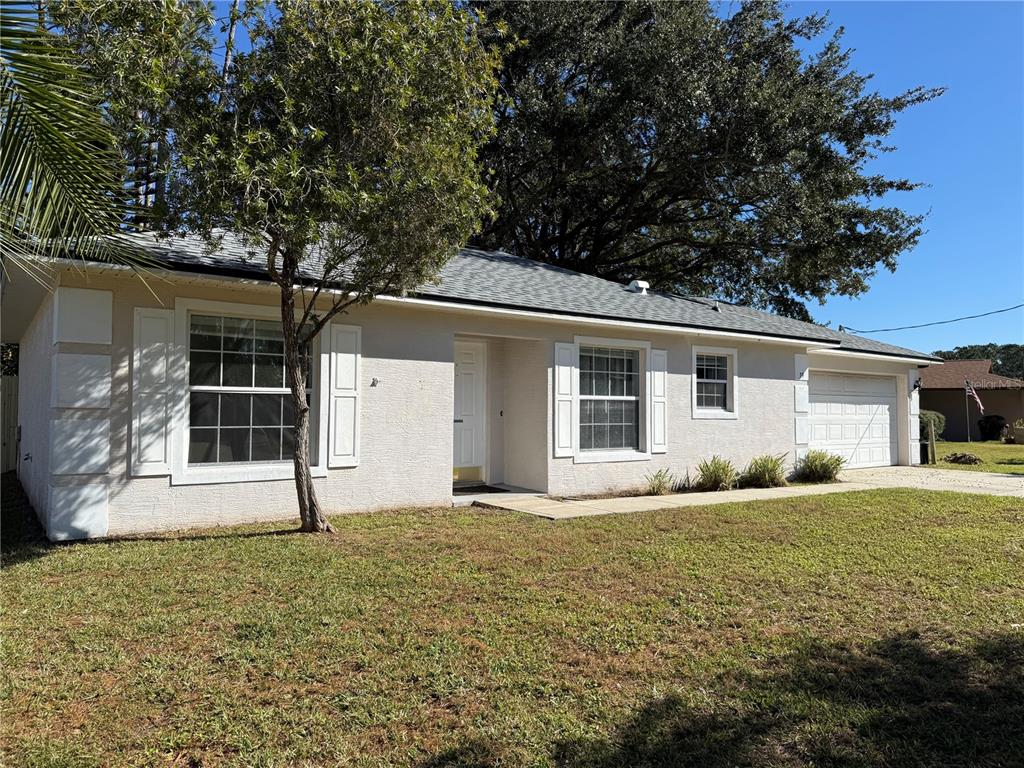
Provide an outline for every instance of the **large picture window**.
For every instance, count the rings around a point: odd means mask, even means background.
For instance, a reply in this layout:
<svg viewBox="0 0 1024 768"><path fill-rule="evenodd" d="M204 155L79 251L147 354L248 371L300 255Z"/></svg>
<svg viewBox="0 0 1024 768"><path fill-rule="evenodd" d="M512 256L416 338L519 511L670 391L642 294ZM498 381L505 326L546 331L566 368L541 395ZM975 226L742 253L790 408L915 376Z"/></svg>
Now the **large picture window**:
<svg viewBox="0 0 1024 768"><path fill-rule="evenodd" d="M188 464L193 465L235 463L276 462L290 460L294 452L294 417L285 369L283 336L280 321L195 314L189 317L189 391ZM307 403L310 399L312 376L307 368ZM312 360L307 349L306 360Z"/></svg>
<svg viewBox="0 0 1024 768"><path fill-rule="evenodd" d="M581 346L579 351L580 405L580 451L639 449L640 395L640 356L638 350L599 347Z"/></svg>

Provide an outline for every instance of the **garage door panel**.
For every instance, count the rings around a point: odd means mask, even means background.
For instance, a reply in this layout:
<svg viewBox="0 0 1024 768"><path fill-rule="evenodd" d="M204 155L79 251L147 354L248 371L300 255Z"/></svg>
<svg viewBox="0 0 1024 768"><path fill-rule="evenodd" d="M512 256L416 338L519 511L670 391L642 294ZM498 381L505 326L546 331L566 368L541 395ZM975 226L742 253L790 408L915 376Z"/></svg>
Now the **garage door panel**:
<svg viewBox="0 0 1024 768"><path fill-rule="evenodd" d="M896 414L896 383L894 378L811 372L809 392L810 408L810 447L827 451L843 456L848 467L879 466L893 464L898 455L894 421Z"/></svg>

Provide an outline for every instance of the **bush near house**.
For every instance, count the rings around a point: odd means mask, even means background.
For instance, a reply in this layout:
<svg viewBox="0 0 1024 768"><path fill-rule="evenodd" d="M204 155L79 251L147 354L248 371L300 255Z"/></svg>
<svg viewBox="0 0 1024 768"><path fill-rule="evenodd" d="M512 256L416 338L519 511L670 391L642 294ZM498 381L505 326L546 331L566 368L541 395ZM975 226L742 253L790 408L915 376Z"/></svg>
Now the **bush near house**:
<svg viewBox="0 0 1024 768"><path fill-rule="evenodd" d="M676 490L678 484L675 476L667 468L663 468L653 473L649 473L644 477L647 484L647 494L656 496L669 494Z"/></svg>
<svg viewBox="0 0 1024 768"><path fill-rule="evenodd" d="M978 420L978 424L981 440L996 440L1000 438L1002 431L1006 424L1006 420L1003 416L996 414L987 414Z"/></svg>
<svg viewBox="0 0 1024 768"><path fill-rule="evenodd" d="M693 484L694 491L720 491L729 490L737 486L738 473L731 461L716 455L701 461L697 467L697 477Z"/></svg>
<svg viewBox="0 0 1024 768"><path fill-rule="evenodd" d="M810 450L798 461L793 478L801 482L816 483L835 482L844 462L843 457L821 450Z"/></svg>
<svg viewBox="0 0 1024 768"><path fill-rule="evenodd" d="M929 439L929 424L934 424L934 433L937 440L944 431L946 424L946 419L945 415L937 411L921 409L919 413L920 431L920 438L925 441Z"/></svg>
<svg viewBox="0 0 1024 768"><path fill-rule="evenodd" d="M775 455L767 454L755 458L747 465L740 477L738 483L740 488L768 488L785 486L785 454Z"/></svg>

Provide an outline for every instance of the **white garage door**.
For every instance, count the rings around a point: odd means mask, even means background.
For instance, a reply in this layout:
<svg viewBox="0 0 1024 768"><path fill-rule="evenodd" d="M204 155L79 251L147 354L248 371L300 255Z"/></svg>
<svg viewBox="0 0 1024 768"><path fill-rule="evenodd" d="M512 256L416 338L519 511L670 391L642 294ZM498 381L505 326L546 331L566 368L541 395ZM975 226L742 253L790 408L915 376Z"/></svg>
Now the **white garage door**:
<svg viewBox="0 0 1024 768"><path fill-rule="evenodd" d="M898 460L897 399L895 377L871 376L811 372L810 376L809 395L810 399L810 448L824 450L843 456L848 468L892 465Z"/></svg>

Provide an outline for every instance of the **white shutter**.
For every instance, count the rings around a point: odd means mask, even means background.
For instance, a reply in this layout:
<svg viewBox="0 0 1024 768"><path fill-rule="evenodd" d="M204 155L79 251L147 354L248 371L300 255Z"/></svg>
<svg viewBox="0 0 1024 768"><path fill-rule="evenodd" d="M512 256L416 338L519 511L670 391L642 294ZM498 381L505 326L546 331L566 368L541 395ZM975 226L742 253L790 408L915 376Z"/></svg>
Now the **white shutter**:
<svg viewBox="0 0 1024 768"><path fill-rule="evenodd" d="M359 420L359 388L360 366L361 330L358 326L331 324L330 329L330 358L329 415L328 466L333 468L358 466Z"/></svg>
<svg viewBox="0 0 1024 768"><path fill-rule="evenodd" d="M577 388L578 346L573 343L560 343L556 342L554 346L554 405L553 409L554 457L569 457L574 455L574 447L576 442L574 424L574 402Z"/></svg>
<svg viewBox="0 0 1024 768"><path fill-rule="evenodd" d="M650 354L651 386L650 391L651 433L651 453L667 453L667 350L651 349Z"/></svg>
<svg viewBox="0 0 1024 768"><path fill-rule="evenodd" d="M174 342L174 310L140 308L134 311L134 330L132 412L132 438L131 469L133 475L170 475L172 389Z"/></svg>

